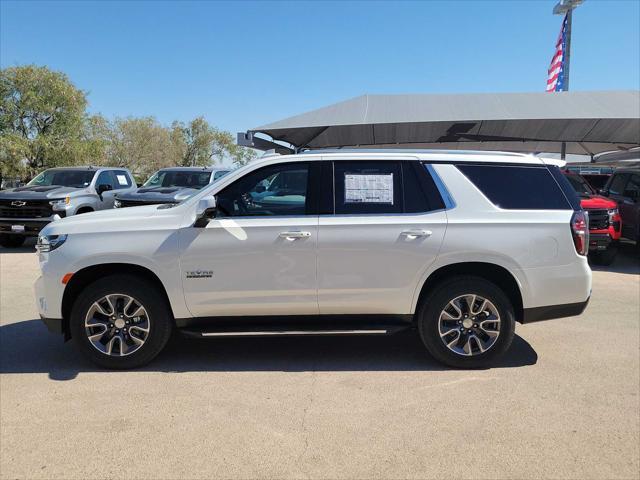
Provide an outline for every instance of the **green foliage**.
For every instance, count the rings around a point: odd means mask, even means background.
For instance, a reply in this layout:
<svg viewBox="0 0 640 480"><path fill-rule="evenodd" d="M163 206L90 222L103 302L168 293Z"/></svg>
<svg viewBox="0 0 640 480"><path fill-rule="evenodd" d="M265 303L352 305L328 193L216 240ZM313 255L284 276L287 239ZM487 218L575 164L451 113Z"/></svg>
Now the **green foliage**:
<svg viewBox="0 0 640 480"><path fill-rule="evenodd" d="M255 157L254 151L236 145L231 134L213 127L201 116L187 123L173 122L170 128L163 127L154 117L139 117L118 118L110 121L99 115L86 114L87 101L85 93L74 86L65 74L42 67L27 65L0 70L0 175L30 178L43 169L63 165L106 165L130 168L137 177L145 178L159 168L170 166L206 166L227 161L242 166Z"/></svg>
<svg viewBox="0 0 640 480"><path fill-rule="evenodd" d="M63 73L50 71L48 68L29 65L0 70L0 158L2 162L2 170L5 174L18 173L29 176L46 167L73 163L84 157L90 148L85 142L83 131L85 119L85 109L87 104L84 92L76 88Z"/></svg>

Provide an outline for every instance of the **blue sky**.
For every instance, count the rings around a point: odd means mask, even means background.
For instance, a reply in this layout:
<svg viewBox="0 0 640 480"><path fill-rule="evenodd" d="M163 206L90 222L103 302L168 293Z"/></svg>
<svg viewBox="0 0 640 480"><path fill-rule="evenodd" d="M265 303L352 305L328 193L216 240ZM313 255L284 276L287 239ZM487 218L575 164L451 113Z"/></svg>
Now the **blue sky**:
<svg viewBox="0 0 640 480"><path fill-rule="evenodd" d="M166 124L203 115L216 126L235 132L366 93L442 93L544 91L547 70L562 18L550 14L555 0L379 2L153 2L66 2L0 1L0 63L2 67L31 63L66 72L76 85L89 93L90 110L110 117L153 115ZM640 89L640 1L587 0L574 14L571 90Z"/></svg>

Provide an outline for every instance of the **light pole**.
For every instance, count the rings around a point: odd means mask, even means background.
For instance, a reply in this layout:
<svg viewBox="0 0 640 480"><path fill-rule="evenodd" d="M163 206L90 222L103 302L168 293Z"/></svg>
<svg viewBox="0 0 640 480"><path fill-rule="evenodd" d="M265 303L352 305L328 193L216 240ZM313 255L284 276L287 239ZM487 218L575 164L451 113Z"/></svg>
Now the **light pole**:
<svg viewBox="0 0 640 480"><path fill-rule="evenodd" d="M563 81L562 90L568 92L569 88L570 58L571 50L572 14L573 9L574 9L585 1L583 0L561 0L553 7L553 14L558 15L567 15L566 38L566 42L563 54ZM561 159L565 160L566 154L566 143L562 141L561 148Z"/></svg>

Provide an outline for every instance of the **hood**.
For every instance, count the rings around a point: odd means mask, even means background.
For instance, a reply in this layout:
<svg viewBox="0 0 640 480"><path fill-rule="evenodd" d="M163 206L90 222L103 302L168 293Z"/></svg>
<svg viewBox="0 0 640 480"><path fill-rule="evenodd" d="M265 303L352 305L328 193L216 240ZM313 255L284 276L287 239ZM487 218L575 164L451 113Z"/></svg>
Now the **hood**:
<svg viewBox="0 0 640 480"><path fill-rule="evenodd" d="M37 186L26 186L8 190L0 191L0 200L49 200L63 198L68 195L76 193L83 193L88 190L85 188L79 188L51 185L53 186Z"/></svg>
<svg viewBox="0 0 640 480"><path fill-rule="evenodd" d="M179 187L165 187L159 186L157 187L141 187L132 192L129 192L116 195L116 198L123 200L127 200L143 202L149 202L164 203L179 202L193 195L199 191L198 189Z"/></svg>
<svg viewBox="0 0 640 480"><path fill-rule="evenodd" d="M612 209L617 208L617 203L609 198L603 196L597 195L592 195L590 196L580 196L581 207L586 210L593 209Z"/></svg>
<svg viewBox="0 0 640 480"><path fill-rule="evenodd" d="M67 234L90 233L131 232L131 231L178 228L186 210L178 206L171 208L163 208L157 205L150 205L120 209L111 209L71 216L53 221L44 228L41 233L46 235Z"/></svg>

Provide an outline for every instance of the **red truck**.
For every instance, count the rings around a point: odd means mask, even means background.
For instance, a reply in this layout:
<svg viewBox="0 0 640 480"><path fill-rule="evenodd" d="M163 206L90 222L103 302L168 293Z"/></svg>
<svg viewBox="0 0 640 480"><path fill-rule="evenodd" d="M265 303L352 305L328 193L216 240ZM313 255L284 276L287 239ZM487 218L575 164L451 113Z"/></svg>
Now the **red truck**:
<svg viewBox="0 0 640 480"><path fill-rule="evenodd" d="M599 195L595 189L580 175L566 171L564 173L580 198L582 208L588 212L590 237L589 244L589 255L594 263L608 265L612 263L617 253L617 244L621 236L622 224L617 203L609 198Z"/></svg>

